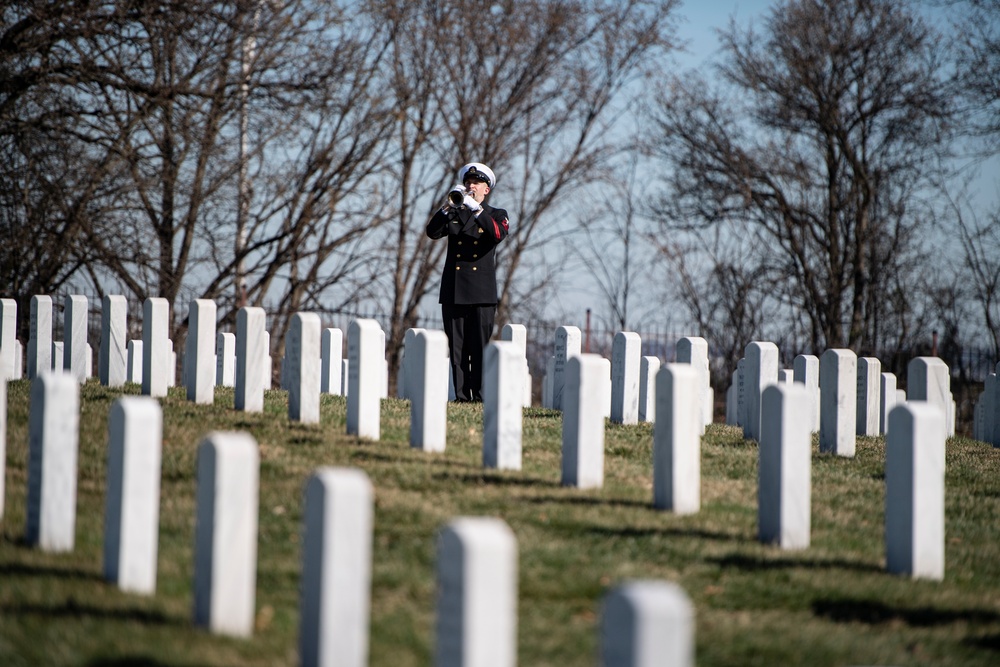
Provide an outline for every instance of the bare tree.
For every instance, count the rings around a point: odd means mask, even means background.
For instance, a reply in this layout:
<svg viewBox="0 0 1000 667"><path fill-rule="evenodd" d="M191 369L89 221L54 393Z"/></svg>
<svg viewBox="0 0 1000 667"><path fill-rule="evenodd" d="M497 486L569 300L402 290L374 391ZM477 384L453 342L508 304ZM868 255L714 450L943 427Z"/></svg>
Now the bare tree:
<svg viewBox="0 0 1000 667"><path fill-rule="evenodd" d="M87 142L85 119L87 107L71 93L71 83L86 78L87 66L72 53L72 43L109 29L108 14L74 3L50 3L33 0L7 2L0 11L0 236L0 275L5 295L17 298L21 311L26 313L32 294L51 294L77 279L95 255L83 240L90 222L117 210L121 201L115 183L115 164L106 151ZM22 337L27 335L28 317L20 318Z"/></svg>
<svg viewBox="0 0 1000 667"><path fill-rule="evenodd" d="M992 157L1000 147L1000 77L1000 0L963 0L946 3L960 11L952 13L957 53L954 71L955 81L970 112L968 128L979 140L978 151Z"/></svg>
<svg viewBox="0 0 1000 667"><path fill-rule="evenodd" d="M514 290L526 252L544 253L544 243L555 243L576 221L563 222L554 211L562 196L603 176L618 145L605 130L627 106L628 87L650 64L643 59L669 46L668 16L676 1L611 3L588 0L557 3L523 0L495 4L486 12L482 6L454 0L443 2L386 2L372 3L373 19L389 26L394 42L386 89L394 95L399 114L390 156L391 164L382 181L386 210L394 216L374 278L391 294L389 343L392 369L405 328L412 325L422 301L433 292L444 247L426 240L423 227L465 161L485 161L499 176L490 201L510 211L511 235L498 249L501 283L498 322L504 323L522 296L536 293L538 282Z"/></svg>
<svg viewBox="0 0 1000 667"><path fill-rule="evenodd" d="M980 219L971 205L952 201L949 219L954 221L961 247L963 260L961 276L972 303L977 308L988 333L995 358L1000 358L1000 212L995 210L987 214L985 219Z"/></svg>
<svg viewBox="0 0 1000 667"><path fill-rule="evenodd" d="M726 221L736 221L766 241L765 261L770 274L785 277L776 286L775 297L806 321L812 349L847 346L860 350L878 345L881 299L894 283L908 281L909 260L920 250L916 233L925 222L919 191L938 164L949 116L948 96L937 54L938 36L901 0L794 0L771 12L762 34L732 25L722 36L721 88L716 92L694 75L667 87L655 112L654 152L674 168L670 198L663 201L665 225L699 232Z"/></svg>
<svg viewBox="0 0 1000 667"><path fill-rule="evenodd" d="M650 249L661 245L661 240L655 237L649 242L642 205L643 193L648 186L647 179L640 176L639 151L632 151L615 170L615 179L595 188L593 197L584 195L579 201L583 210L579 224L578 241L572 245L573 254L580 263L578 273L588 276L602 294L610 316L608 329L622 331L637 330L639 319L644 315L649 315L652 302L648 267L651 256ZM637 301L634 289L638 281L640 288L639 295L646 297Z"/></svg>
<svg viewBox="0 0 1000 667"><path fill-rule="evenodd" d="M995 165L1000 153L1000 38L1000 0L965 0L948 4L961 11L952 14L955 32L958 36L954 83L967 113L964 129L970 140L970 152L977 158L972 165L974 169L991 160ZM994 195L992 206L985 210L973 203L968 183L962 196L945 196L949 206L946 223L957 229L962 253L962 279L972 301L981 316L990 337L994 358L1000 358L1000 236L1000 204ZM1000 181L994 177L987 187L1000 188Z"/></svg>
<svg viewBox="0 0 1000 667"><path fill-rule="evenodd" d="M89 283L98 292L125 290L135 299L163 295L175 307L196 296L222 300L222 320L231 321L238 304L236 283L246 280L250 303L271 305L274 344L279 346L288 317L299 308L334 313L367 301L390 302L390 353L433 288L442 251L423 236L426 220L464 160L485 160L501 175L495 198L512 213L513 233L502 253L501 322L518 304L537 310L530 300L558 271L518 284L525 256L535 253L530 267L559 267L563 236L575 227L576 217L556 212L571 191L603 178L623 141L608 130L642 90L636 83L652 69L653 56L670 47L670 14L677 0L615 2L514 0L484 8L464 2L379 2L338 5L310 0L244 0L234 3L46 3L39 0L15 0L6 6L0 44L0 148L8 158L0 185L7 239L34 224L29 239L59 236L28 285L20 266L32 245L11 246L2 266L6 288L29 298L71 278ZM70 174L53 184L51 172ZM469 40L470 25L482 38Z"/></svg>
<svg viewBox="0 0 1000 667"><path fill-rule="evenodd" d="M254 304L271 302L278 346L290 314L299 308L323 311L333 285L350 280L365 263L359 239L373 229L365 214L372 198L364 185L380 165L392 111L375 85L386 37L376 25L366 34L339 7L309 0L247 0L235 3L43 3L24 0L5 8L9 28L0 40L2 84L0 146L8 157L1 181L5 217L29 242L4 247L4 284L23 297L49 291L71 276L87 281L99 292L123 289L137 299L162 295L176 308L179 299L198 296L223 300L223 320L234 320L239 266L249 271L249 294ZM60 238L36 251L52 255L32 263L41 275L25 285L23 263L50 233ZM356 299L356 289L343 289L343 302ZM236 243L243 228L249 241ZM29 222L37 231L23 234Z"/></svg>
<svg viewBox="0 0 1000 667"><path fill-rule="evenodd" d="M767 263L761 260L765 253L760 239L746 238L740 235L741 230L729 228L692 237L687 243L681 243L672 235L651 234L649 240L659 256L657 267L671 296L683 305L697 333L708 340L713 353L722 359L722 366L713 366L713 384L721 387L728 386L730 376L748 343L757 340L772 340L778 343L787 341L792 332L772 325L778 320L777 305L772 296L775 279Z"/></svg>

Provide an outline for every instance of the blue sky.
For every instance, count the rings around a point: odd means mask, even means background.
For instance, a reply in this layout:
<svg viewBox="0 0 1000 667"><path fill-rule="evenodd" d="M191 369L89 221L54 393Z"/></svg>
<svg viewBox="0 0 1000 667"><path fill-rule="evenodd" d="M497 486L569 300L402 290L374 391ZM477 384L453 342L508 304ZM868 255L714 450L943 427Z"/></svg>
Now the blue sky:
<svg viewBox="0 0 1000 667"><path fill-rule="evenodd" d="M774 0L683 0L677 13L682 18L678 32L681 39L686 42L686 48L690 53L683 58L692 65L699 64L711 56L718 46L715 30L727 26L731 17L735 16L738 23L744 27L751 19L756 23L758 19L767 15L767 10L774 4Z"/></svg>

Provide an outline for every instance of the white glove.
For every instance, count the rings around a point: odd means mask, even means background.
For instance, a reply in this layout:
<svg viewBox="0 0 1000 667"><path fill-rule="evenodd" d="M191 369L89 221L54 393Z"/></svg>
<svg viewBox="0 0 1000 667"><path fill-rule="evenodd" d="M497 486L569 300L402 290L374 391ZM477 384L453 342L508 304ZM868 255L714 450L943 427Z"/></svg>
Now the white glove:
<svg viewBox="0 0 1000 667"><path fill-rule="evenodd" d="M480 211L482 208L481 204L475 200L472 196L467 194L464 198L464 205L468 208L473 212Z"/></svg>

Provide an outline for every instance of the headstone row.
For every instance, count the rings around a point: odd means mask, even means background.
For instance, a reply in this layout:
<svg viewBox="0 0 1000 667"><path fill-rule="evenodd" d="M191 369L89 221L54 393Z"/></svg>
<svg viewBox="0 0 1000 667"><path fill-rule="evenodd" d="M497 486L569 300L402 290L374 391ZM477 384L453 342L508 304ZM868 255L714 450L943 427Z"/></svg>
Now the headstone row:
<svg viewBox="0 0 1000 667"><path fill-rule="evenodd" d="M368 658L374 492L366 475L357 469L319 468L306 482L302 560L300 654L303 665L366 665ZM217 634L244 637L252 635L256 595L259 458L257 443L248 433L209 433L198 447L193 592L193 622ZM492 666L517 664L517 542L512 530L499 518L461 517L450 522L438 533L438 593L435 664ZM160 404L151 398L127 396L115 403L109 415L108 482L104 544L104 576L124 590L146 595L156 592L162 423ZM77 382L70 374L45 372L33 384L27 540L49 551L72 550L75 513ZM681 588L662 582L630 582L608 592L603 607L601 630L602 664L654 665L669 655L678 664L693 665L693 608ZM518 359L518 350L508 343L494 343L493 354ZM672 365L693 380L693 369Z"/></svg>
<svg viewBox="0 0 1000 667"><path fill-rule="evenodd" d="M614 423L633 424L640 422L656 422L655 377L662 362L655 356L641 356L641 339L637 333L622 331L615 334L612 346L612 357L608 365L610 373L598 374L594 370L597 386L593 389L601 395L594 405L603 415ZM542 406L550 409L563 410L568 360L573 356L581 354L580 331L577 327L563 326L556 330L553 355L548 362L542 388ZM696 369L698 380L696 392L701 433L713 419L714 398L711 386L707 342L701 337L684 337L678 341L676 348L676 362L688 364Z"/></svg>
<svg viewBox="0 0 1000 667"><path fill-rule="evenodd" d="M371 489L362 473L323 470L307 484L306 533L303 555L304 584L302 656L349 654L365 662L371 538ZM220 633L244 636L252 631L256 569L256 534L259 457L256 444L248 434L212 433L199 446L194 590L196 622ZM516 652L516 543L504 523L493 520L458 520L443 531L439 543L440 593L438 664L451 664L451 656L481 655L484 664ZM886 542L888 571L929 578L943 577L943 525L945 416L937 402L909 402L890 412L886 460ZM126 396L110 414L104 575L129 591L151 592L155 587L158 504L161 417L157 401ZM77 379L66 373L42 373L32 385L27 541L55 551L72 549L75 517ZM773 384L761 395L760 538L788 548L808 547L810 410L806 385ZM698 370L690 364L668 364L657 373L657 413L664 415L654 430L654 506L682 513L699 511L701 409ZM586 440L587 403L600 358L580 354L568 360L564 417L564 483L599 486L604 469L585 462L603 461L603 437ZM490 345L490 366L498 403L508 385L512 404L519 393L517 347L503 342ZM613 612L604 628L603 656L647 649L651 658L661 653L634 639L644 624L632 626L629 634L611 630L636 619ZM665 597L654 605L652 590L615 592L608 605L632 604L636 615L663 609ZM423 332L417 340L434 340L436 332ZM478 599L491 600L485 617ZM424 358L441 360L445 356L433 351ZM330 545L353 544L348 553ZM612 648L629 636L630 646Z"/></svg>

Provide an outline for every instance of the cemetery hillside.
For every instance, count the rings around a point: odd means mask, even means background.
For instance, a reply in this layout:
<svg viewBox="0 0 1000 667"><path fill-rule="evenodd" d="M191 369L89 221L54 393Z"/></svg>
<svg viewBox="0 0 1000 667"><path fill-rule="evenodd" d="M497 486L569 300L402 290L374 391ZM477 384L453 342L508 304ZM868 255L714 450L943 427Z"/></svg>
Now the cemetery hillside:
<svg viewBox="0 0 1000 667"><path fill-rule="evenodd" d="M713 419L707 340L686 336L669 362L641 355L642 339L633 331L616 334L611 359L581 351L579 328L561 326L553 336L541 407L531 407L523 325L507 325L488 349L483 403L451 403L443 332L409 330L396 396L389 397L383 331L375 320L355 320L346 332L324 328L314 313L296 314L281 365L282 388L271 388L263 310L241 309L236 333L217 332L210 300L191 303L192 322L178 387L159 299L144 303L142 350L117 334L115 298L106 297L97 376L93 378L86 335L68 337L58 372L39 366L37 344L28 345L28 380L18 353L4 369L6 446L0 562L0 657L5 665L514 665L855 665L993 665L1000 651L1000 556L995 518L1000 508L1000 460L995 375L977 403L976 439L953 435L955 409L948 366L933 356L910 360L904 393L876 359L840 349L796 357L793 369L779 370L777 345L751 342L725 392L726 423ZM45 338L46 300L38 298L32 316L32 344ZM64 304L70 333L78 300ZM7 337L0 351L21 346Z"/></svg>
<svg viewBox="0 0 1000 667"><path fill-rule="evenodd" d="M410 667L1000 666L1000 0L184 0L6 0L0 4L0 667Z"/></svg>

